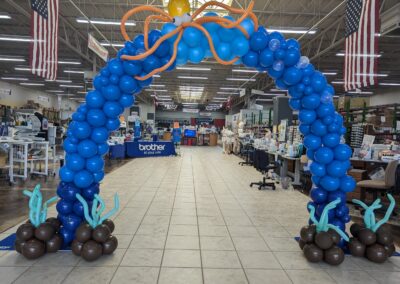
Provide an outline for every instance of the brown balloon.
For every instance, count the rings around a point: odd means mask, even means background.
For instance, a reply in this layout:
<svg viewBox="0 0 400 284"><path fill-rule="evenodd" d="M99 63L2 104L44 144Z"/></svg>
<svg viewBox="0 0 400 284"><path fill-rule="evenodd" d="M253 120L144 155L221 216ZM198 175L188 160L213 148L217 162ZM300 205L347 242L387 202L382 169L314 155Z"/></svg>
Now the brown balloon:
<svg viewBox="0 0 400 284"><path fill-rule="evenodd" d="M303 249L304 254L307 260L311 262L318 262L322 261L324 254L322 250L315 245L313 244L306 244Z"/></svg>
<svg viewBox="0 0 400 284"><path fill-rule="evenodd" d="M333 247L329 249L324 252L324 261L329 264L332 265L337 265L341 264L344 260L344 253L342 249L336 246Z"/></svg>
<svg viewBox="0 0 400 284"><path fill-rule="evenodd" d="M393 237L390 231L388 230L378 230L376 233L377 239L377 243L378 243L385 246L389 245L393 243Z"/></svg>
<svg viewBox="0 0 400 284"><path fill-rule="evenodd" d="M385 250L386 250L388 258L389 257L391 257L395 251L395 246L393 243L387 246L384 246Z"/></svg>
<svg viewBox="0 0 400 284"><path fill-rule="evenodd" d="M340 235L334 230L332 229L330 229L326 232L331 236L333 242L335 243L333 244L339 244L341 239Z"/></svg>
<svg viewBox="0 0 400 284"><path fill-rule="evenodd" d="M84 243L82 243L78 241L75 238L71 244L71 249L74 254L78 256L81 256L81 253Z"/></svg>
<svg viewBox="0 0 400 284"><path fill-rule="evenodd" d="M355 238L351 238L348 245L351 255L355 256L356 257L362 257L365 255L366 247L366 246L357 239Z"/></svg>
<svg viewBox="0 0 400 284"><path fill-rule="evenodd" d="M58 232L61 226L61 223L59 219L58 221L58 219L54 217L49 217L51 218L46 219L46 222L51 224L54 228L56 231L57 232Z"/></svg>
<svg viewBox="0 0 400 284"><path fill-rule="evenodd" d="M90 240L84 244L81 251L81 256L87 261L92 261L96 260L101 257L103 248L102 249L102 245L95 241L91 240Z"/></svg>
<svg viewBox="0 0 400 284"><path fill-rule="evenodd" d="M75 233L75 237L78 242L84 243L91 239L92 233L92 228L89 224L85 223L82 223L77 229Z"/></svg>
<svg viewBox="0 0 400 284"><path fill-rule="evenodd" d="M365 228L364 226L357 223L353 223L350 228L350 233L351 231L352 236L357 237L358 233L361 229Z"/></svg>
<svg viewBox="0 0 400 284"><path fill-rule="evenodd" d="M386 261L388 257L387 252L383 246L379 244L374 244L366 248L366 257L371 261L377 263L382 263Z"/></svg>
<svg viewBox="0 0 400 284"><path fill-rule="evenodd" d="M25 223L18 227L17 231L16 232L16 238L22 241L26 241L32 238L34 235L35 228L34 227L32 224Z"/></svg>
<svg viewBox="0 0 400 284"><path fill-rule="evenodd" d="M106 225L110 230L110 231L112 234L115 228L115 225L113 221L109 219L105 219L107 220L104 220L102 224Z"/></svg>
<svg viewBox="0 0 400 284"><path fill-rule="evenodd" d="M103 242L107 241L111 234L110 230L108 226L104 224L100 224L93 230L92 235L92 239L100 243L105 243Z"/></svg>
<svg viewBox="0 0 400 284"><path fill-rule="evenodd" d="M323 250L324 250L328 249L332 247L334 243L332 238L331 235L331 234L321 231L323 232L320 232L315 235L315 244L320 248Z"/></svg>
<svg viewBox="0 0 400 284"><path fill-rule="evenodd" d="M25 241L21 240L17 238L15 241L14 245L15 249L18 253L22 254L22 248L25 244Z"/></svg>
<svg viewBox="0 0 400 284"><path fill-rule="evenodd" d="M313 243L314 241L314 236L316 232L316 228L315 225L309 225L311 226L306 226L302 227L302 228L300 232L300 236L302 240L306 243Z"/></svg>
<svg viewBox="0 0 400 284"><path fill-rule="evenodd" d="M35 230L35 237L39 240L43 241L47 241L51 239L54 235L56 231L54 227L49 223L41 223Z"/></svg>
<svg viewBox="0 0 400 284"><path fill-rule="evenodd" d="M365 228L363 229L362 229L358 232L357 237L360 242L367 246L374 244L376 241L376 235L372 230Z"/></svg>
<svg viewBox="0 0 400 284"><path fill-rule="evenodd" d="M63 242L62 238L57 234L55 234L50 240L46 241L46 252L51 253L57 252L61 247Z"/></svg>
<svg viewBox="0 0 400 284"><path fill-rule="evenodd" d="M306 242L305 242L300 238L298 243L299 243L300 248L303 250L303 249L306 244Z"/></svg>
<svg viewBox="0 0 400 284"><path fill-rule="evenodd" d="M114 236L110 236L108 240L102 244L103 246L103 254L108 255L106 254L111 254L115 251L118 246L118 241L116 237Z"/></svg>
<svg viewBox="0 0 400 284"><path fill-rule="evenodd" d="M28 240L22 247L22 255L26 257L28 259L36 259L44 255L45 251L45 244L42 242L36 239L30 239L32 240Z"/></svg>

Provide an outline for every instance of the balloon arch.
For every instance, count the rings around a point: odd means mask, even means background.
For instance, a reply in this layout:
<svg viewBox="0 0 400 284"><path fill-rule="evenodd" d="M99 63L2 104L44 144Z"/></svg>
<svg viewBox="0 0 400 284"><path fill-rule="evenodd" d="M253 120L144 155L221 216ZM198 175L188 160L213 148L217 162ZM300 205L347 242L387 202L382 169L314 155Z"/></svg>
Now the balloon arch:
<svg viewBox="0 0 400 284"><path fill-rule="evenodd" d="M126 107L130 107L135 101L134 95L151 84L153 75L165 71L173 70L176 65L183 65L189 62L198 64L205 58L213 57L222 65L241 64L254 68L260 72L265 72L274 79L277 87L289 91L291 108L299 111L300 131L304 136L304 144L307 149L307 157L312 161L311 168L313 187L309 207L314 207L316 219L320 219L326 204L339 199L340 203L328 216L329 223L344 231L346 223L350 221L349 210L346 204L346 193L353 191L356 185L354 179L346 174L350 167L351 147L341 143L341 137L346 132L342 116L335 111L333 103L334 90L322 73L316 71L306 56L301 56L299 42L294 39L286 40L279 32L270 32L257 24L257 18L252 11L253 2L244 10L234 8L212 0L205 4L190 16L185 9L176 9L177 13L173 15L152 6L143 6L132 9L123 16L121 23L121 31L125 41L125 47L118 51L117 58L111 59L94 80L94 90L87 93L86 104L82 104L73 115L64 144L66 155L66 164L60 170L61 181L57 191L60 199L57 205L58 217L62 224L61 233L66 245L74 239L75 230L85 219L82 203L74 197L78 193L91 208L95 195L99 194L99 184L104 177L104 162L103 157L108 151L107 139L110 132L120 127L119 116ZM144 32L131 40L125 29L125 23L132 15L144 11L156 13L147 17L144 24ZM218 6L240 16L235 20L229 16L220 17L216 14L209 12L200 17L201 13L209 6ZM162 30L148 30L152 19L164 22Z"/></svg>

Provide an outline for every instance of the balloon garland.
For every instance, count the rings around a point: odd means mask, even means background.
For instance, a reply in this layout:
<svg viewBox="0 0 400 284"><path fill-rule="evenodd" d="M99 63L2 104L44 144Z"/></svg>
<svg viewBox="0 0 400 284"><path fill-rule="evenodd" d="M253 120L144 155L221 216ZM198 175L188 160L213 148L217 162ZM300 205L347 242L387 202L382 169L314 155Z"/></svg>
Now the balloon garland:
<svg viewBox="0 0 400 284"><path fill-rule="evenodd" d="M335 111L333 103L334 90L322 73L316 70L307 57L300 55L300 45L296 39L285 39L280 32L269 32L264 28L258 26L257 18L252 11L253 1L245 10L233 8L215 1L207 2L190 16L186 1L170 0L170 13L151 6L141 6L128 11L121 20L121 32L126 42L115 58L110 60L93 81L94 89L86 95L86 104L82 104L73 115L64 144L66 155L66 165L60 169L61 182L57 191L61 199L57 204L58 218L62 224L60 232L66 244L70 244L75 237L75 231L84 219L84 207L76 197L78 193L86 202L88 207L92 209L94 197L99 194L99 183L104 177L104 164L103 157L108 151L107 139L109 133L120 126L119 117L125 107L130 107L135 101L134 95L151 84L153 75L165 71L173 70L176 65L183 65L189 62L198 64L205 58L214 57L221 65L242 64L268 74L274 80L277 87L289 91L290 98L289 103L292 109L299 111L300 131L303 135L308 158L312 160L311 167L313 186L310 205L315 208L315 219L319 220L327 203L340 199L335 209L329 211L328 222L344 231L346 223L350 221L349 210L346 204L346 193L353 191L356 185L354 179L346 174L350 166L351 148L341 142L342 135L346 132L342 116ZM145 11L157 13L147 17L144 26L144 32L131 40L125 28L126 21L136 13ZM220 17L214 13L205 13L203 17L198 16L209 6L217 6L240 16L235 20L229 16ZM165 22L161 30L148 30L152 19Z"/></svg>

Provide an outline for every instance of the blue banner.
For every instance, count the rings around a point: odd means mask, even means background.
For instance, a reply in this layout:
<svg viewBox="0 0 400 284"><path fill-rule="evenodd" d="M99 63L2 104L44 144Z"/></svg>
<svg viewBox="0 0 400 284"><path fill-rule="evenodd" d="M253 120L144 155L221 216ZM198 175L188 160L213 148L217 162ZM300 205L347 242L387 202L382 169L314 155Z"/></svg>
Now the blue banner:
<svg viewBox="0 0 400 284"><path fill-rule="evenodd" d="M174 144L172 142L164 141L159 141L155 142L151 141L136 141L134 142L126 142L126 149L128 157L154 157L167 156L176 155Z"/></svg>

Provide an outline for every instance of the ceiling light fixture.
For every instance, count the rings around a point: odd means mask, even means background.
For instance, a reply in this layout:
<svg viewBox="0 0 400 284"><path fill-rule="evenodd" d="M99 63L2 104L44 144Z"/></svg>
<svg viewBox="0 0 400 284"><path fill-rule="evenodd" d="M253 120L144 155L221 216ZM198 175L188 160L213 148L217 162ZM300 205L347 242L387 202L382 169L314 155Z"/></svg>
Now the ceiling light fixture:
<svg viewBox="0 0 400 284"><path fill-rule="evenodd" d="M197 80L208 80L208 77L191 76L179 76L176 78L181 79Z"/></svg>
<svg viewBox="0 0 400 284"><path fill-rule="evenodd" d="M373 93L374 92L364 91L350 91L347 93L352 94L365 94L372 95Z"/></svg>
<svg viewBox="0 0 400 284"><path fill-rule="evenodd" d="M42 83L20 83L20 85L29 86L43 86L46 84Z"/></svg>
<svg viewBox="0 0 400 284"><path fill-rule="evenodd" d="M383 55L381 54L350 54L351 57L374 57L379 58ZM337 53L336 52L336 56L343 56L341 57L345 56L345 53L341 52Z"/></svg>
<svg viewBox="0 0 400 284"><path fill-rule="evenodd" d="M50 80L46 79L45 81L47 82L51 82L64 83L72 83L72 80L62 80L64 79Z"/></svg>
<svg viewBox="0 0 400 284"><path fill-rule="evenodd" d="M332 76L337 75L337 72L322 72L323 75L328 76Z"/></svg>
<svg viewBox="0 0 400 284"><path fill-rule="evenodd" d="M211 71L211 68L201 67L191 67L180 66L176 67L177 70L181 70L196 71Z"/></svg>
<svg viewBox="0 0 400 284"><path fill-rule="evenodd" d="M3 35L5 36L0 36L0 41L5 41L22 42L31 42L35 41L28 36L13 36Z"/></svg>
<svg viewBox="0 0 400 284"><path fill-rule="evenodd" d="M69 88L85 88L83 86L77 85L65 85L61 84L60 87Z"/></svg>
<svg viewBox="0 0 400 284"><path fill-rule="evenodd" d="M234 90L238 91L242 90L242 88L236 87L220 87L221 90Z"/></svg>
<svg viewBox="0 0 400 284"><path fill-rule="evenodd" d="M254 78L226 78L226 80L231 81L245 81L245 82L249 81L253 82L257 80Z"/></svg>
<svg viewBox="0 0 400 284"><path fill-rule="evenodd" d="M274 99L256 99L256 101L270 102L274 101L272 100Z"/></svg>
<svg viewBox="0 0 400 284"><path fill-rule="evenodd" d="M306 28L291 27L279 28L273 28L271 27L266 30L269 32L277 32L289 34L310 34L312 35L316 33L318 31L314 30L310 30Z"/></svg>
<svg viewBox="0 0 400 284"><path fill-rule="evenodd" d="M19 58L7 57L0 57L0 61L18 62L24 62L27 61L23 58Z"/></svg>
<svg viewBox="0 0 400 284"><path fill-rule="evenodd" d="M12 77L1 77L1 79L5 80L9 80L22 81L28 81L28 78Z"/></svg>
<svg viewBox="0 0 400 284"><path fill-rule="evenodd" d="M60 90L46 90L46 92L53 93L64 93L64 91Z"/></svg>
<svg viewBox="0 0 400 284"><path fill-rule="evenodd" d="M161 84L150 84L150 87L165 87L165 85Z"/></svg>
<svg viewBox="0 0 400 284"><path fill-rule="evenodd" d="M105 42L101 42L100 45L108 47L110 46L117 47L123 47L125 46L124 43L120 42L113 43Z"/></svg>
<svg viewBox="0 0 400 284"><path fill-rule="evenodd" d="M150 92L168 92L168 90L156 89L145 89L145 91Z"/></svg>
<svg viewBox="0 0 400 284"><path fill-rule="evenodd" d="M79 74L84 74L85 72L86 71L72 70L64 70L64 73Z"/></svg>
<svg viewBox="0 0 400 284"><path fill-rule="evenodd" d="M232 72L247 73L258 73L260 72L256 70L246 69L232 69Z"/></svg>
<svg viewBox="0 0 400 284"><path fill-rule="evenodd" d="M1 12L0 15L0 19L11 19L11 16L7 13Z"/></svg>
<svg viewBox="0 0 400 284"><path fill-rule="evenodd" d="M216 92L217 94L226 95L239 95L239 93L229 92Z"/></svg>
<svg viewBox="0 0 400 284"><path fill-rule="evenodd" d="M386 74L377 74L361 73L357 73L354 75L361 76L367 76L382 77L387 77L390 75Z"/></svg>
<svg viewBox="0 0 400 284"><path fill-rule="evenodd" d="M62 61L58 61L58 64L73 65L80 65L81 63L82 62L72 61L66 61L60 60Z"/></svg>
<svg viewBox="0 0 400 284"><path fill-rule="evenodd" d="M112 19L104 19L94 18L90 19L82 18L78 18L75 20L79 23L85 24L92 23L90 24L109 25L115 25L120 26L121 24L120 20ZM127 26L136 26L136 22L132 21L128 21L124 24Z"/></svg>
<svg viewBox="0 0 400 284"><path fill-rule="evenodd" d="M379 85L384 86L400 86L400 83L379 83Z"/></svg>

